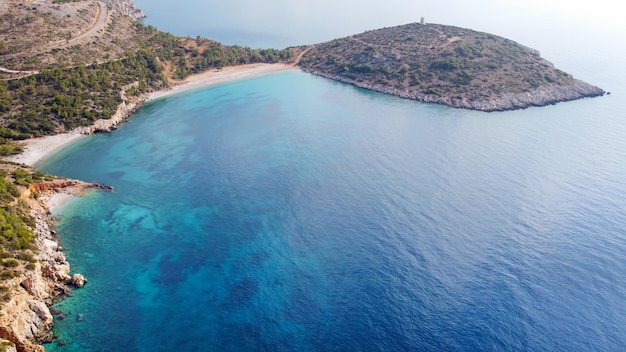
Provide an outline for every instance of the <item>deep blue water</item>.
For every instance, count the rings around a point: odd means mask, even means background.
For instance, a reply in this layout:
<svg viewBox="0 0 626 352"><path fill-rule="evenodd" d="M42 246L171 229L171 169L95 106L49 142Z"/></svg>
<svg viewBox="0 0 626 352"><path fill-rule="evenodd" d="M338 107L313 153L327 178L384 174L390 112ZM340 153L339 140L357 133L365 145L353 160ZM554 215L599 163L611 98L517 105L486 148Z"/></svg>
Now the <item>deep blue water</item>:
<svg viewBox="0 0 626 352"><path fill-rule="evenodd" d="M314 351L318 350L403 351L437 350L618 351L626 347L626 257L626 112L615 95L514 112L486 114L412 102L362 90L298 72L286 72L222 85L149 103L116 132L87 138L39 166L47 172L113 185L115 192L96 192L68 204L61 213L59 228L73 271L84 273L90 282L56 307L69 313L68 318L56 321L55 330L68 345L47 345L51 351Z"/></svg>

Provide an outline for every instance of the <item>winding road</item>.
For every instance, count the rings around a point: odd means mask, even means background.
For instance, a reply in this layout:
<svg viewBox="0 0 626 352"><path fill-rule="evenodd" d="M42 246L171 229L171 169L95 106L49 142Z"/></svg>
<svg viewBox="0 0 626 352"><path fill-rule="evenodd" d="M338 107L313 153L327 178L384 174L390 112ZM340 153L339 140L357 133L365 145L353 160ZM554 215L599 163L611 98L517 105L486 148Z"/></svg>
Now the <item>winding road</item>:
<svg viewBox="0 0 626 352"><path fill-rule="evenodd" d="M14 74L26 73L27 74L36 74L40 72L36 71L27 71L13 70L2 67L0 67L0 71L2 72Z"/></svg>
<svg viewBox="0 0 626 352"><path fill-rule="evenodd" d="M54 49L66 47L72 45L77 42L83 39L93 36L106 25L106 21L109 14L107 5L100 1L96 1L99 7L96 20L93 23L86 31L79 35L73 38L69 39L66 43L51 45L45 48L42 52L48 51Z"/></svg>
<svg viewBox="0 0 626 352"><path fill-rule="evenodd" d="M298 65L304 55L311 50L316 47L317 47L317 44L313 44L315 45L311 45L304 50L300 53L297 56L292 64L294 67Z"/></svg>
<svg viewBox="0 0 626 352"><path fill-rule="evenodd" d="M86 31L77 36L70 39L65 42L48 45L38 50L37 53L43 53L55 49L65 48L75 44L80 41L94 36L102 29L106 26L109 12L106 4L100 1L95 1L99 8L95 19ZM18 77L10 78L7 79L15 79L22 78L40 73L37 71L28 71L12 70L4 67L0 67L0 72L3 72L13 74L22 74ZM5 59L20 56L23 54L11 54L1 57ZM5 4L6 0L0 0L0 11Z"/></svg>

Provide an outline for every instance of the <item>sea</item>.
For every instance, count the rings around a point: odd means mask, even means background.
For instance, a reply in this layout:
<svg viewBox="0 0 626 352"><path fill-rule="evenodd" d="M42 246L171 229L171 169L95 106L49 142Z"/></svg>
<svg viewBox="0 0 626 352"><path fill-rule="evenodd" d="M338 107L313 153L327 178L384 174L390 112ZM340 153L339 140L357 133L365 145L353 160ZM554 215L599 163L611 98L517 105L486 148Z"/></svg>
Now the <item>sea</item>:
<svg viewBox="0 0 626 352"><path fill-rule="evenodd" d="M86 275L89 284L53 307L66 313L65 319L55 318L56 341L44 346L53 351L626 351L626 85L624 35L610 23L614 1L595 6L575 2L556 8L531 0L522 7L478 0L472 13L462 1L450 1L437 5L414 1L441 23L463 26L502 35L534 48L561 69L612 93L602 97L510 112L484 113L410 101L373 92L296 71L283 72L217 85L151 101L115 132L84 138L35 166L45 172L114 186L114 191L95 191L65 204L56 215L62 244L74 271ZM420 15L419 8L391 13L396 0L383 4L318 2L308 5L281 3L259 5L245 0L227 5L193 1L173 2L138 0L137 4L149 15L145 22L180 35L212 37L227 43L245 32L250 47L309 44L392 24L403 24ZM360 8L353 20L336 21L331 6ZM316 32L310 16L331 19ZM242 29L231 29L228 18Z"/></svg>

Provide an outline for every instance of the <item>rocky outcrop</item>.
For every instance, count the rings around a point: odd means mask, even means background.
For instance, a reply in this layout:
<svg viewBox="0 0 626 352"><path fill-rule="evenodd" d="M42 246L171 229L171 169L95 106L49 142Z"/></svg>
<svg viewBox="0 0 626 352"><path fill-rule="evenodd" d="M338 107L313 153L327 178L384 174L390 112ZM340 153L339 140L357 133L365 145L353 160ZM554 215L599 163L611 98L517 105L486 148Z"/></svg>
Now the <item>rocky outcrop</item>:
<svg viewBox="0 0 626 352"><path fill-rule="evenodd" d="M46 292L37 295L43 290L33 291L34 296L41 299L45 299L50 304L63 297L71 294L68 285L78 286L73 283L81 283L80 288L88 281L82 275L78 274L70 275L70 264L67 262L65 254L62 252L57 240L56 232L50 228L53 220L45 203L49 198L49 194L43 194L41 197L43 203L41 209L37 209L33 210L33 215L36 220L36 225L37 245L39 249L38 258L40 262L41 271L41 275L46 281ZM34 277L40 277L36 271ZM77 190L74 192L84 192L84 190ZM86 184L86 188L92 184ZM45 293L50 296L46 298Z"/></svg>
<svg viewBox="0 0 626 352"><path fill-rule="evenodd" d="M53 323L53 318L48 307L52 302L52 292L50 288L50 281L43 275L40 264L37 264L36 269L18 278L12 280L11 284L12 290L10 300L2 305L2 314L0 318L0 337L12 342L18 351L44 351L45 349L35 343L47 336Z"/></svg>
<svg viewBox="0 0 626 352"><path fill-rule="evenodd" d="M59 192L61 191L65 193L77 196L81 196L86 192L93 189L98 189L112 191L114 187L94 182L89 183L76 180L57 180L52 182L36 183L30 184L28 188L20 195L23 197L30 197L33 193L49 195L55 192ZM47 209L47 205L44 201L43 207Z"/></svg>
<svg viewBox="0 0 626 352"><path fill-rule="evenodd" d="M107 5L119 12L125 15L130 17L135 20L140 19L147 16L139 9L136 6L131 0L103 0Z"/></svg>
<svg viewBox="0 0 626 352"><path fill-rule="evenodd" d="M303 68L303 70L312 74L373 91L413 100L444 105L456 108L460 108L490 112L516 110L536 106L545 106L585 98L603 96L606 92L600 88L579 80L574 80L570 85L551 85L538 88L527 92L517 93L503 93L488 99L476 101L462 98L435 94L416 93L408 90L391 86L354 80L338 75Z"/></svg>
<svg viewBox="0 0 626 352"><path fill-rule="evenodd" d="M76 273L71 276L70 283L72 285L75 287L80 288L84 286L87 282L87 279L81 274Z"/></svg>
<svg viewBox="0 0 626 352"><path fill-rule="evenodd" d="M469 102L463 102L457 105L458 102L452 101L443 103L449 106L467 108L475 110L488 111L502 111L527 108L533 106L543 106L585 98L601 96L605 94L604 90L579 80L575 80L572 84L564 86L553 85L540 88L527 92L514 94L510 93L506 93L489 100Z"/></svg>

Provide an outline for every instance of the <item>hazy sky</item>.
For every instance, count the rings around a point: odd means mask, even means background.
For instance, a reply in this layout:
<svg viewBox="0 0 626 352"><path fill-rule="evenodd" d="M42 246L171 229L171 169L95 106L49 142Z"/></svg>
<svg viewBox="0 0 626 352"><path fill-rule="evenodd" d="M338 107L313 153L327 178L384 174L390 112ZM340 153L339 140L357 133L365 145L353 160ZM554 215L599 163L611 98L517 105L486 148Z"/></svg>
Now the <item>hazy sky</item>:
<svg viewBox="0 0 626 352"><path fill-rule="evenodd" d="M227 1L205 0L134 0L148 15L147 23L178 35L194 37L198 35L218 40L227 44L239 44L255 48L264 47L282 48L293 45L317 43L369 30L419 21L421 16L425 16L427 22L453 25L491 33L503 36L539 50L544 56L567 71L570 59L578 61L571 64L579 65L581 60L589 60L590 70L597 66L598 58L614 54L601 51L608 47L606 43L615 42L626 43L626 0L526 0L522 1L488 0L301 0L231 0ZM588 58L574 58L572 53L584 54Z"/></svg>
<svg viewBox="0 0 626 352"><path fill-rule="evenodd" d="M385 0L221 0L133 0L148 16L147 23L177 35L194 37L199 35L228 44L236 44L258 48L262 47L283 48L288 46L318 43L368 30L416 22L424 15L427 22L459 26L503 36L540 51L542 56L576 77L594 82L619 81L626 85L626 71L614 72L609 67L626 67L626 0ZM604 89L613 90L608 84Z"/></svg>
<svg viewBox="0 0 626 352"><path fill-rule="evenodd" d="M148 22L163 27L164 22L169 28L163 28L181 35L197 35L210 36L211 31L219 35L238 32L240 36L253 35L266 41L290 42L289 45L317 42L384 26L391 26L418 21L421 16L434 23L450 24L491 32L511 32L530 27L549 30L558 24L558 28L592 26L597 29L626 32L623 16L626 12L626 0L526 0L522 1L490 0L428 0L308 0L304 1L282 0L259 1L255 0L204 1L199 0L134 0L149 16Z"/></svg>

